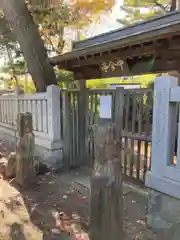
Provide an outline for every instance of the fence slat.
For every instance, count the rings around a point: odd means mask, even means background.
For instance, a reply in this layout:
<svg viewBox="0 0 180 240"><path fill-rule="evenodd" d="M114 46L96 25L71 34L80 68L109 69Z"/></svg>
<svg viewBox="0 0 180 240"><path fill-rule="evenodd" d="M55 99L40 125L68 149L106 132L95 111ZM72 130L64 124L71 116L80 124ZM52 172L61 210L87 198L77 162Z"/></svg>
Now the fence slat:
<svg viewBox="0 0 180 240"><path fill-rule="evenodd" d="M141 142L139 139L137 142L137 156L136 171L136 179L139 180L140 180L140 170L141 156Z"/></svg>
<svg viewBox="0 0 180 240"><path fill-rule="evenodd" d="M125 132L128 132L129 118L129 96L128 92L126 92L125 97ZM128 155L128 139L126 136L124 139L124 149L125 147L124 156L124 174L127 175Z"/></svg>

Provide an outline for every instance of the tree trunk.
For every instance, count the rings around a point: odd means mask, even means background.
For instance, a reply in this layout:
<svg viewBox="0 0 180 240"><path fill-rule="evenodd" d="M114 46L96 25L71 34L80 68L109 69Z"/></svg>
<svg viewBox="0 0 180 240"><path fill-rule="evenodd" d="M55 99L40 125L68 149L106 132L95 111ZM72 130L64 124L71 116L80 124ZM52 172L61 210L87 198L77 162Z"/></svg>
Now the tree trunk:
<svg viewBox="0 0 180 240"><path fill-rule="evenodd" d="M43 41L40 36L37 25L35 23L31 14L30 13L24 0L2 0L0 3L0 7L3 9L5 17L8 23L9 27L12 31L16 39L19 43L25 59L27 62L28 70L31 75L36 87L37 91L41 92L45 91L47 86L52 84L56 84L56 77L52 67L49 62L46 50L44 46Z"/></svg>

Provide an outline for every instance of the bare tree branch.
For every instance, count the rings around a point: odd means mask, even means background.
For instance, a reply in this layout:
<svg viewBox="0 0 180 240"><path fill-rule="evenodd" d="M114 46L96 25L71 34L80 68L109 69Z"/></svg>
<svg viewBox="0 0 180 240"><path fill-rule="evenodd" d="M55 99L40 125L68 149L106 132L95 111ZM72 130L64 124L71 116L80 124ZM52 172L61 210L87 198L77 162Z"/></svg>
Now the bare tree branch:
<svg viewBox="0 0 180 240"><path fill-rule="evenodd" d="M154 2L154 6L157 7L158 7L165 13L169 12L168 11L167 12L166 7L161 4L156 0Z"/></svg>

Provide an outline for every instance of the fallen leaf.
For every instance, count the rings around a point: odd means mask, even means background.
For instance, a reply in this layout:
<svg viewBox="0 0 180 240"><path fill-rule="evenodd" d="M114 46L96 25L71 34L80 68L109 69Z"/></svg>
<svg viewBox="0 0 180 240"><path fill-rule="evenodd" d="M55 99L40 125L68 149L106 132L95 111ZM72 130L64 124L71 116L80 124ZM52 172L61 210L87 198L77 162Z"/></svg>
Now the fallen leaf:
<svg viewBox="0 0 180 240"><path fill-rule="evenodd" d="M85 200L89 198L87 196L83 196L82 199Z"/></svg>
<svg viewBox="0 0 180 240"><path fill-rule="evenodd" d="M61 197L65 200L67 199L67 195L63 195L65 196Z"/></svg>
<svg viewBox="0 0 180 240"><path fill-rule="evenodd" d="M145 225L147 224L147 216L144 216L144 217L138 220L137 221L138 224Z"/></svg>

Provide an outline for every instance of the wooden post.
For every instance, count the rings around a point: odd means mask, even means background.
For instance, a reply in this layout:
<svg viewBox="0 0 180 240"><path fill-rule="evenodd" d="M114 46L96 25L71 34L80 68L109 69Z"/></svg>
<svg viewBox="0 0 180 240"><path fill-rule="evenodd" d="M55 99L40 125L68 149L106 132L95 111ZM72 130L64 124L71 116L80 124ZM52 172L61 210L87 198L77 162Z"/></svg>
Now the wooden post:
<svg viewBox="0 0 180 240"><path fill-rule="evenodd" d="M80 159L81 163L85 163L86 153L86 147L85 143L86 139L86 123L87 105L87 93L86 84L86 80L76 80L76 82L78 85L79 90L78 103L78 111L79 129L79 135L80 153Z"/></svg>
<svg viewBox="0 0 180 240"><path fill-rule="evenodd" d="M19 137L17 145L17 157L16 176L16 180L18 184L24 187L31 185L35 180L35 173L34 158L35 146L34 139L34 135L32 131L32 114L30 113L19 113L18 116L17 120L18 132Z"/></svg>
<svg viewBox="0 0 180 240"><path fill-rule="evenodd" d="M95 148L95 164L92 178L91 179L91 198L90 202L91 214L91 220L90 239L93 240L105 240L103 239L119 240L123 239L123 218L122 195L122 180L121 165L118 152L120 151L116 139L116 125L108 122L100 122L96 125L93 126L93 132Z"/></svg>

